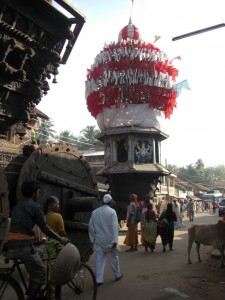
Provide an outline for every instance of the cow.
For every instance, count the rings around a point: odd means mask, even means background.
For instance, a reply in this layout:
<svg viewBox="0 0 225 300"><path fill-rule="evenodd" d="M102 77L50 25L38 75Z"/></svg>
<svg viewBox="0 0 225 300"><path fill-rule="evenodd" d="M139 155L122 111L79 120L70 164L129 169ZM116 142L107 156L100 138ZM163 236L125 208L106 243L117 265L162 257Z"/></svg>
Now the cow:
<svg viewBox="0 0 225 300"><path fill-rule="evenodd" d="M196 248L198 256L198 261L201 262L200 254L199 252L200 248L200 244L213 246L220 251L221 257L221 264L222 268L224 265L224 261L225 239L225 221L219 219L218 223L209 225L194 225L188 229L188 263L191 264L190 253L192 246L193 242L197 243L196 244Z"/></svg>

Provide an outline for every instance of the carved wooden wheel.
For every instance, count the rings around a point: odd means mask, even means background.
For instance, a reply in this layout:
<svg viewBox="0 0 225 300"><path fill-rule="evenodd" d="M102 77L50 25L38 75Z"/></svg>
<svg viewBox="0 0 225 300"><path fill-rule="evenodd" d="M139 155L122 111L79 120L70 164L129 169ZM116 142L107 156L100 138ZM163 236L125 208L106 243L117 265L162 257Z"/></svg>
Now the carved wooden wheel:
<svg viewBox="0 0 225 300"><path fill-rule="evenodd" d="M37 180L40 184L40 189L39 204L43 207L47 197L51 195L58 197L60 204L60 208L65 224L67 233L70 239L79 249L83 261L88 260L90 247L88 235L88 224L91 213L95 208L99 206L100 197L98 192L97 183L90 167L88 163L76 148L64 143L60 143L52 146L46 146L36 150L31 154L23 165L18 179L17 190L17 200L20 201L21 197L20 188L23 181L28 179L33 180Z"/></svg>

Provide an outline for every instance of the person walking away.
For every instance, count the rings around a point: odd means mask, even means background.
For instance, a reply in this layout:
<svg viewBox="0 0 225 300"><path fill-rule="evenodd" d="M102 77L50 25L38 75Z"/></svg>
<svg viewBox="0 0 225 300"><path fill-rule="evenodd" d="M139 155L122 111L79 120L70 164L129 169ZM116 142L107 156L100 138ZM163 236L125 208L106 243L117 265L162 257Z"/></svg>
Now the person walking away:
<svg viewBox="0 0 225 300"><path fill-rule="evenodd" d="M144 219L145 221L144 215L147 210L147 207L150 202L150 197L148 194L145 198L145 199L142 205L142 212L141 227L141 243L143 246L144 242ZM140 205L140 202L139 203Z"/></svg>
<svg viewBox="0 0 225 300"><path fill-rule="evenodd" d="M140 201L139 201L139 205L141 205L142 214L141 225L141 243L143 246L144 242L144 229L143 231L144 225L144 215L147 210L147 208L148 204L152 204L152 208L155 212L156 216L158 215L158 212L155 204L153 200L152 201L153 197L152 197L148 194L145 196L145 199L143 203L140 203Z"/></svg>
<svg viewBox="0 0 225 300"><path fill-rule="evenodd" d="M94 210L89 221L89 235L90 241L93 245L93 249L95 252L95 270L97 285L102 285L104 282L104 274L106 262L107 257L116 282L121 279L123 275L120 270L120 267L118 253L118 220L116 212L111 206L113 200L110 194L104 194L102 206Z"/></svg>
<svg viewBox="0 0 225 300"><path fill-rule="evenodd" d="M144 218L142 223L143 229L143 243L142 243L145 248L145 252L148 252L148 248L150 248L151 252L153 252L155 251L155 247L157 235L157 227L156 214L154 210L153 211L153 206L150 202L147 206L147 209L143 215Z"/></svg>
<svg viewBox="0 0 225 300"><path fill-rule="evenodd" d="M177 219L178 220L174 222L176 223L174 224L176 229L177 229L181 228L180 219L180 203L176 200L178 199L174 199L173 204L173 210L176 215Z"/></svg>
<svg viewBox="0 0 225 300"><path fill-rule="evenodd" d="M174 250L173 246L174 232L174 222L178 221L177 220L176 214L173 211L173 207L172 203L168 203L167 205L167 209L161 214L158 220L161 221L166 220L168 224L168 226L161 228L160 229L160 233L162 241L163 248L163 252L166 252L166 247L168 243L169 245L170 250Z"/></svg>
<svg viewBox="0 0 225 300"><path fill-rule="evenodd" d="M181 228L184 227L185 227L183 223L184 213L185 209L185 205L183 200L181 200L180 203L180 220Z"/></svg>
<svg viewBox="0 0 225 300"><path fill-rule="evenodd" d="M161 215L161 213L165 210L166 210L167 205L168 203L168 199L167 201L166 196L165 198L164 196L160 202L159 207L159 215Z"/></svg>
<svg viewBox="0 0 225 300"><path fill-rule="evenodd" d="M213 200L212 205L214 215L216 211L216 208L217 204L215 200Z"/></svg>
<svg viewBox="0 0 225 300"><path fill-rule="evenodd" d="M62 237L66 237L66 235L63 218L62 217L60 213L59 215L59 200L57 197L53 196L49 196L46 200L44 210L46 222L48 226L60 236ZM56 257L58 253L56 248L53 244L57 241L55 239L48 237L47 238L47 244L45 248L46 253L49 258L54 257ZM47 296L49 300L54 299L55 294L59 296L60 294L61 296L61 286L53 287L55 286L50 285L48 290L47 291ZM55 261L53 260L49 260L47 264L49 277L51 272L52 266L53 266Z"/></svg>
<svg viewBox="0 0 225 300"><path fill-rule="evenodd" d="M23 198L24 199L13 207L11 213L11 222L8 240L8 245L9 249L6 255L11 258L20 259L24 264L29 276L29 295L27 300L33 300L40 289L46 278L46 274L45 267L35 245L34 233L33 229L36 224L46 236L53 238L63 244L65 244L69 242L68 238L60 236L49 227L46 223L43 212L36 202L38 198L40 186L37 181L24 181L21 186L21 190Z"/></svg>
<svg viewBox="0 0 225 300"><path fill-rule="evenodd" d="M137 224L135 221L135 216L137 208L138 206L139 208L138 198L136 194L131 194L129 198L130 203L127 210L127 219L126 217L127 225L127 233L124 242L124 244L130 246L130 248L125 251L127 252L132 252L137 251L138 239Z"/></svg>
<svg viewBox="0 0 225 300"><path fill-rule="evenodd" d="M191 221L193 221L194 217L194 209L195 211L194 207L194 203L192 199L190 197L190 199L186 206L186 209L188 213L189 219Z"/></svg>

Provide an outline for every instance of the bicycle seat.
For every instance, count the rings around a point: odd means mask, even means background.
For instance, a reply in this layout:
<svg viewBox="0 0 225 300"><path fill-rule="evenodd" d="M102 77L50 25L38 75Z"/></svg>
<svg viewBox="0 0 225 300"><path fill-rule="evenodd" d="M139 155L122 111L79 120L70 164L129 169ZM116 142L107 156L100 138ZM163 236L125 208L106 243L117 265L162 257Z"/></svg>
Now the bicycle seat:
<svg viewBox="0 0 225 300"><path fill-rule="evenodd" d="M20 259L16 257L12 257L9 255L6 254L8 253L4 254L4 261L7 265L10 261L13 261L15 263L21 263L21 260Z"/></svg>
<svg viewBox="0 0 225 300"><path fill-rule="evenodd" d="M17 255L13 250L13 252L8 249L8 248L9 247L5 248L3 254L5 263L9 263L10 259L11 260L15 262L19 262L17 263L21 262Z"/></svg>

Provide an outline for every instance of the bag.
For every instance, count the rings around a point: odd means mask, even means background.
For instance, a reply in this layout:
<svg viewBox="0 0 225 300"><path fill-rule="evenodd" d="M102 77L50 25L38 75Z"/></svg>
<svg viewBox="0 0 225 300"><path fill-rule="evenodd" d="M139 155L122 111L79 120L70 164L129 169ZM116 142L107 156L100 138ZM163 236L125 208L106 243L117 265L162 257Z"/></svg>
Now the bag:
<svg viewBox="0 0 225 300"><path fill-rule="evenodd" d="M139 207L136 207L135 218L135 223L139 223L141 221L142 217L142 209L139 205Z"/></svg>
<svg viewBox="0 0 225 300"><path fill-rule="evenodd" d="M156 222L159 224L157 224L159 228L165 228L169 226L169 224L167 220L168 219L163 219L163 220Z"/></svg>

